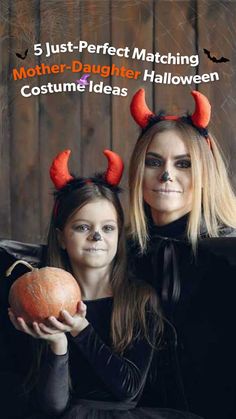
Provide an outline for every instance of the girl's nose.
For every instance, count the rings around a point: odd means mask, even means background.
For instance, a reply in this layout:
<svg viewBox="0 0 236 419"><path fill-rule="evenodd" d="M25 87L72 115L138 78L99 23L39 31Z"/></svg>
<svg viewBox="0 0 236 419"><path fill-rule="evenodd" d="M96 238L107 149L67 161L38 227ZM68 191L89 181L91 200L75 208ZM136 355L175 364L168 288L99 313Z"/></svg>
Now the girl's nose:
<svg viewBox="0 0 236 419"><path fill-rule="evenodd" d="M95 232L91 234L91 240L94 241L98 241L102 240L102 236L101 236L100 232L96 231Z"/></svg>

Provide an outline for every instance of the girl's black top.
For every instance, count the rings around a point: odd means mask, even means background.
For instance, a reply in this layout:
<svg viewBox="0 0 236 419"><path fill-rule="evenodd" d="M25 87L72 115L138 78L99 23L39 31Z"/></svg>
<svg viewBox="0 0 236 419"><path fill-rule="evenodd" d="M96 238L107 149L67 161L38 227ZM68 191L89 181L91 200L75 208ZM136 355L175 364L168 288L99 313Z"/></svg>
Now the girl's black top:
<svg viewBox="0 0 236 419"><path fill-rule="evenodd" d="M220 238L208 238L203 224L201 228L201 236L194 256L191 246L186 237L186 228L189 214L165 226L160 227L150 224L148 248L145 254L141 254L136 243L129 243L129 255L130 267L136 277L151 283L159 295L164 314L171 324L166 337L166 347L153 362L151 369L157 371L156 378L148 383L145 387L144 394L140 403L154 406L173 407L187 409L208 419L231 419L236 418L236 345L235 327L236 265L236 231L230 228L220 228Z"/></svg>
<svg viewBox="0 0 236 419"><path fill-rule="evenodd" d="M27 394L18 382L20 376L25 378L35 360L35 353L39 341L24 333L17 331L10 322L7 313L9 289L15 279L27 271L24 265L18 265L9 279L5 277L5 270L17 259L23 259L36 266L44 265L44 247L37 246L3 240L0 244L0 335L1 339L0 352L0 377L8 380L11 391L7 388L2 401L3 405L3 412L11 412L11 417L22 417L18 406L22 406L23 417L27 417L27 408L31 413L32 407L37 406L36 410L40 410L47 414L58 415L68 407L79 403L79 400L96 401L112 403L113 409L127 410L135 407L141 395L154 352L153 346L156 338L156 326L148 310L146 316L148 328L148 334L152 344L140 335L124 351L121 356L112 348L111 333L111 320L113 305L113 298L109 297L85 302L87 306L86 317L90 324L74 338L68 332L68 351L65 355L59 356L55 355L48 346L43 352L42 362L37 383L32 392L28 394L30 403L27 403ZM14 406L11 402L12 397L16 400ZM17 397L13 395L17 392Z"/></svg>
<svg viewBox="0 0 236 419"><path fill-rule="evenodd" d="M124 352L121 356L112 349L110 330L113 301L111 297L84 302L87 306L87 320L91 323L74 338L68 332L68 352L64 355L55 355L49 347L44 356L40 370L40 375L36 390L39 405L46 413L53 414L62 412L69 405L79 403L79 399L106 401L127 404L127 408L135 406L141 394L151 362L153 350L151 345L143 338L136 339ZM153 326L150 322L150 335L153 334ZM69 386L69 374L71 379L72 391Z"/></svg>

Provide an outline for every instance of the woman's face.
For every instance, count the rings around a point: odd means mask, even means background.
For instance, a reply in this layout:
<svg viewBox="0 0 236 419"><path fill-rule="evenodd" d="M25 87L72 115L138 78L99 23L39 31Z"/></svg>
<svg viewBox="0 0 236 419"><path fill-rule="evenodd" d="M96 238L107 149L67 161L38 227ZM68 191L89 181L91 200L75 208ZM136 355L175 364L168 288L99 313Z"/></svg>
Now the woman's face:
<svg viewBox="0 0 236 419"><path fill-rule="evenodd" d="M156 134L150 144L146 153L144 179L143 182L143 194L144 200L150 207L154 223L158 225L165 225L179 218L190 211L192 207L193 190L192 185L192 176L190 155L186 146L179 133L173 130ZM162 178L163 173L167 171L170 179L166 181Z"/></svg>
<svg viewBox="0 0 236 419"><path fill-rule="evenodd" d="M60 236L60 241L63 248L67 251L71 264L75 264L83 268L95 268L108 267L117 253L118 235L118 224L116 211L112 203L105 199L101 199L85 205L74 213L67 222Z"/></svg>

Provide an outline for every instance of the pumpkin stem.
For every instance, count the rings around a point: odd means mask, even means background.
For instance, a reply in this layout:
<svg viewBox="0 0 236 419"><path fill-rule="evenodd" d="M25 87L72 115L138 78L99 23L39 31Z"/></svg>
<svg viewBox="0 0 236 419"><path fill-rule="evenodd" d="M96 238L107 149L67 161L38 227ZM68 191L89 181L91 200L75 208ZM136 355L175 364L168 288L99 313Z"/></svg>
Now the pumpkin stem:
<svg viewBox="0 0 236 419"><path fill-rule="evenodd" d="M5 274L6 274L7 277L10 276L16 265L20 264L24 264L27 268L28 267L32 272L35 268L27 262L23 260L19 260L15 262L7 269L7 270Z"/></svg>

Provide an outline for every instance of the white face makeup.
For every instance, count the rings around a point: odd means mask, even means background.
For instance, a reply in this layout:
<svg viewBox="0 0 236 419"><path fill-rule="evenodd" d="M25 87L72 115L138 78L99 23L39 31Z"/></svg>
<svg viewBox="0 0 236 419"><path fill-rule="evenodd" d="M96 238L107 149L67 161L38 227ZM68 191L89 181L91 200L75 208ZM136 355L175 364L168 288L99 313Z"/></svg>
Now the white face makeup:
<svg viewBox="0 0 236 419"><path fill-rule="evenodd" d="M114 206L107 199L100 199L100 200L89 203L85 205L80 209L74 213L72 217L67 222L63 230L60 235L60 240L62 245L66 250L72 264L76 264L82 268L97 268L106 267L110 265L115 256L117 251L118 235L117 215Z"/></svg>
<svg viewBox="0 0 236 419"><path fill-rule="evenodd" d="M161 133L155 135L147 150L145 162L145 168L143 184L143 194L144 200L150 207L154 223L158 225L165 225L181 217L190 211L192 207L192 199L193 195L192 184L191 159L185 144L178 132L172 130ZM167 181L163 179L163 172L168 172Z"/></svg>

